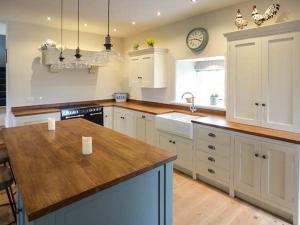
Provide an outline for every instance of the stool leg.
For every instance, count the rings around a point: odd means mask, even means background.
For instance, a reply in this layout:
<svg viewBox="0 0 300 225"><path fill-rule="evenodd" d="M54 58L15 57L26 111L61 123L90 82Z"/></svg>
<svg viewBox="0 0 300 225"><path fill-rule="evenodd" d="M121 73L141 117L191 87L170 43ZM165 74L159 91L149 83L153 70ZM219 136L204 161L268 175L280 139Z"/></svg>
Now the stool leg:
<svg viewBox="0 0 300 225"><path fill-rule="evenodd" d="M8 160L9 167L11 171L12 176L15 184L16 186L16 181L14 175L11 165L10 160Z"/></svg>
<svg viewBox="0 0 300 225"><path fill-rule="evenodd" d="M14 208L15 208L15 212L17 212L16 208L16 204L13 191L12 188L12 186L8 186L10 187L8 188L11 195L12 200Z"/></svg>
<svg viewBox="0 0 300 225"><path fill-rule="evenodd" d="M6 188L6 191L8 199L10 204L11 210L12 210L15 221L16 221L16 215L15 206L13 204L13 199L12 201L13 195L12 197L8 188Z"/></svg>

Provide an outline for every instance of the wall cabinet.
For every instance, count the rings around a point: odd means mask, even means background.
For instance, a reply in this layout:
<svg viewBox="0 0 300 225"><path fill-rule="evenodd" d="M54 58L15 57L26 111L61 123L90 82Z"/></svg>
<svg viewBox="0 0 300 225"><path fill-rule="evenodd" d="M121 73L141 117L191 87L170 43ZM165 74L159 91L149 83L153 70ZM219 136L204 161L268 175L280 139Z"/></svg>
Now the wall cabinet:
<svg viewBox="0 0 300 225"><path fill-rule="evenodd" d="M103 120L104 122L104 126L108 128L113 129L113 107L104 107L103 112L104 110L104 116Z"/></svg>
<svg viewBox="0 0 300 225"><path fill-rule="evenodd" d="M228 79L228 116L230 121L262 126L277 129L296 132L300 132L300 98L294 96L300 96L300 90L297 85L300 83L300 64L298 63L300 56L300 32L290 32L292 33L279 34L240 40L229 41L228 46L228 69L227 73Z"/></svg>
<svg viewBox="0 0 300 225"><path fill-rule="evenodd" d="M281 145L261 141L248 137L235 137L235 188L242 192L261 199L278 207L289 210L293 208L294 204L294 195L295 191L294 188L295 184L293 183L295 178L295 156L294 149Z"/></svg>
<svg viewBox="0 0 300 225"><path fill-rule="evenodd" d="M136 116L134 111L123 109L115 107L114 109L114 113L113 126L114 130L121 133L134 138L136 137Z"/></svg>
<svg viewBox="0 0 300 225"><path fill-rule="evenodd" d="M155 123L154 116L149 114L138 112L136 114L136 138L149 144L154 145L155 145L156 141L155 143L156 136Z"/></svg>
<svg viewBox="0 0 300 225"><path fill-rule="evenodd" d="M130 56L129 61L129 74L130 80L129 87L155 88L162 88L167 87L167 49L152 48L148 48L150 49L139 50L129 53Z"/></svg>
<svg viewBox="0 0 300 225"><path fill-rule="evenodd" d="M159 131L158 134L158 147L171 151L177 154L177 159L174 163L175 165L187 170L192 171L193 171L192 160L192 152L193 144L191 140L189 139L183 138L164 132Z"/></svg>
<svg viewBox="0 0 300 225"><path fill-rule="evenodd" d="M56 120L56 121L60 121L61 117L59 112L55 113L50 113L34 115L26 116L14 117L13 122L13 126L22 126L27 125L40 123L44 123L48 122L48 118L52 118Z"/></svg>

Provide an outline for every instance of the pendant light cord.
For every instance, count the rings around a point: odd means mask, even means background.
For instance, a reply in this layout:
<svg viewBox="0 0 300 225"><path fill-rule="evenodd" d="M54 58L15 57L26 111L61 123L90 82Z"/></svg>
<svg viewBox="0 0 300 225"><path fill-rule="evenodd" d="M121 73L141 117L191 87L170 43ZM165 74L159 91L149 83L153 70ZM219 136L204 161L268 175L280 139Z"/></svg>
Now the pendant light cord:
<svg viewBox="0 0 300 225"><path fill-rule="evenodd" d="M62 51L63 39L63 0L61 0L61 55L62 53L63 49Z"/></svg>
<svg viewBox="0 0 300 225"><path fill-rule="evenodd" d="M108 0L108 37L110 34L110 0Z"/></svg>
<svg viewBox="0 0 300 225"><path fill-rule="evenodd" d="M79 0L78 1L78 16L77 14L78 18L77 17L78 21L76 22L78 22L77 26L78 30L77 32L77 36L78 50L79 48L79 40L80 36L79 33L79 29L80 17L79 19L80 15L80 5Z"/></svg>

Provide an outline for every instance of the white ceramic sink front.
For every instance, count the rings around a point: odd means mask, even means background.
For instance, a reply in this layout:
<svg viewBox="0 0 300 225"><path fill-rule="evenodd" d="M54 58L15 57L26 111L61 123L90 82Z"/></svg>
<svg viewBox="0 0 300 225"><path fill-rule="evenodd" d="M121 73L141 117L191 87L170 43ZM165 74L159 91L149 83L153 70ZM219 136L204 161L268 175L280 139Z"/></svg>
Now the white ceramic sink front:
<svg viewBox="0 0 300 225"><path fill-rule="evenodd" d="M179 136L191 139L193 138L193 127L191 121L196 119L200 117L201 116L195 116L181 113L177 113L175 112L173 113L169 113L156 116L156 120L155 123L156 129L167 132L175 134Z"/></svg>

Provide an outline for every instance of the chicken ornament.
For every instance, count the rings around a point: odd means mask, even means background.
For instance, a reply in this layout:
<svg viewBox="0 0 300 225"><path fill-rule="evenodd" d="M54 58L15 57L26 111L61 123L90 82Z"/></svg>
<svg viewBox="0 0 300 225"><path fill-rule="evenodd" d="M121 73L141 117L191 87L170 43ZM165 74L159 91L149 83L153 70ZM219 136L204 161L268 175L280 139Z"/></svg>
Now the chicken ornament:
<svg viewBox="0 0 300 225"><path fill-rule="evenodd" d="M243 17L239 8L237 11L236 17L235 24L239 30L241 30L248 25L248 23Z"/></svg>
<svg viewBox="0 0 300 225"><path fill-rule="evenodd" d="M252 17L255 24L260 25L266 21L272 18L273 18L273 16L277 14L280 8L280 5L278 4L273 4L268 7L264 14L259 14L255 4L253 7L252 16Z"/></svg>

